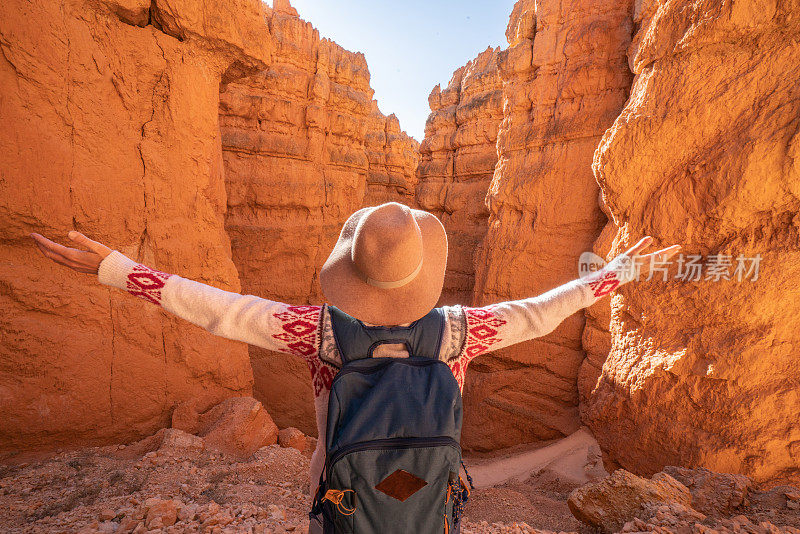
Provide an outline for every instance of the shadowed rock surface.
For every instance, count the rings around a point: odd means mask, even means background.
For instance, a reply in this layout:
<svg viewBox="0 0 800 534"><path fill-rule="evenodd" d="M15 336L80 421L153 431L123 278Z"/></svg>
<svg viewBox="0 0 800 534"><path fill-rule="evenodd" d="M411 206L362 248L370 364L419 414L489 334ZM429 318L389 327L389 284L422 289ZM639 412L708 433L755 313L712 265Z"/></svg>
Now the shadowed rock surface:
<svg viewBox="0 0 800 534"><path fill-rule="evenodd" d="M499 158L486 199L490 212L487 234L477 258L474 296L476 305L534 296L577 277L578 255L590 249L606 220L597 203L598 189L591 170L592 155L602 134L611 125L626 101L631 79L625 56L632 29L630 2L617 0L573 0L562 2L519 1L513 10L507 32L509 47L499 53L499 69L503 84L504 111L497 142ZM493 449L518 443L547 440L570 434L580 426L576 377L584 355L581 345L583 318L576 313L548 336L480 357L470 365L465 388L465 445L479 449Z"/></svg>
<svg viewBox="0 0 800 534"><path fill-rule="evenodd" d="M76 229L150 265L231 290L241 289L224 227L225 197L217 107L220 84L265 67L271 53L271 37L263 21L262 4L256 0L152 2L10 0L0 4L0 116L4 122L0 137L0 310L0 450L45 449L57 446L137 439L167 425L173 405L201 393L215 400L251 392L252 374L245 346L218 338L161 312L157 307L57 265L38 253L27 234L33 230L63 242L69 230Z"/></svg>

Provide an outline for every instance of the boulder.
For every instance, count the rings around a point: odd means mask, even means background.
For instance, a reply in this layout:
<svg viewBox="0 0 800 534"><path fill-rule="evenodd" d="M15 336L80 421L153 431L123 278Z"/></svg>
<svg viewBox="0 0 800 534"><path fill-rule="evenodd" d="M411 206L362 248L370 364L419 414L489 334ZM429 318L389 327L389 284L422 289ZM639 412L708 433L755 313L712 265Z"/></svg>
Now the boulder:
<svg viewBox="0 0 800 534"><path fill-rule="evenodd" d="M569 496L568 505L573 515L581 521L606 533L617 532L629 521L636 517L643 519L651 517L660 506L679 505L683 510L690 511L692 497L687 487L665 473L658 473L649 480L635 475L623 469L619 469L607 477L595 482L591 482L574 490Z"/></svg>
<svg viewBox="0 0 800 534"><path fill-rule="evenodd" d="M289 427L280 430L278 434L278 442L281 447L288 448L294 448L301 452L305 451L307 447L307 443L306 436L298 429L293 427Z"/></svg>
<svg viewBox="0 0 800 534"><path fill-rule="evenodd" d="M182 503L174 500L165 500L157 498L150 498L145 501L145 507L146 511L145 524L148 529L158 529L174 525L177 521L179 509Z"/></svg>
<svg viewBox="0 0 800 534"><path fill-rule="evenodd" d="M176 408L177 417L173 417L173 426L181 430L201 436L207 449L215 450L242 459L248 457L261 447L276 444L278 437L278 428L260 402L251 397L232 397L206 411L189 416L197 405L190 401Z"/></svg>
<svg viewBox="0 0 800 534"><path fill-rule="evenodd" d="M691 469L683 467L668 466L664 468L663 472L671 476L688 488L692 496L692 507L705 515L726 516L736 515L736 510L745 507L748 503L748 491L753 483L749 478L741 474L716 473L705 468Z"/></svg>

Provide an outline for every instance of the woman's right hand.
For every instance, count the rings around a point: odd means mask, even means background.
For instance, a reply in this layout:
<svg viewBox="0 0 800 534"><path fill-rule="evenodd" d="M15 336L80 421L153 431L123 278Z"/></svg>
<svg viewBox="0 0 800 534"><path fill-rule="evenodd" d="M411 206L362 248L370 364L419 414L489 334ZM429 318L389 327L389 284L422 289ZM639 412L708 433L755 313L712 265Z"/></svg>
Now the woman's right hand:
<svg viewBox="0 0 800 534"><path fill-rule="evenodd" d="M76 231L69 231L68 238L77 244L89 249L88 251L67 247L52 241L37 233L30 234L43 254L55 262L66 266L76 271L84 273L97 274L99 266L103 259L111 253L112 249L98 242L91 240L81 233Z"/></svg>

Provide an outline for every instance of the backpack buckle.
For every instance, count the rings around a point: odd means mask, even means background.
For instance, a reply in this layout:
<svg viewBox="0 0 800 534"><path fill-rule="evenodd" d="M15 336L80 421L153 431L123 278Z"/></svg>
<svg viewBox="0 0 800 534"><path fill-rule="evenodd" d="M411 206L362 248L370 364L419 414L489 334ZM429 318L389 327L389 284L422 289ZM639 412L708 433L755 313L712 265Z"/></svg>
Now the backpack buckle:
<svg viewBox="0 0 800 534"><path fill-rule="evenodd" d="M351 489L340 490L332 489L328 489L321 500L323 502L327 500L334 504L340 513L344 515L352 515L356 510L355 491ZM348 491L353 493L353 507L349 508L341 502Z"/></svg>

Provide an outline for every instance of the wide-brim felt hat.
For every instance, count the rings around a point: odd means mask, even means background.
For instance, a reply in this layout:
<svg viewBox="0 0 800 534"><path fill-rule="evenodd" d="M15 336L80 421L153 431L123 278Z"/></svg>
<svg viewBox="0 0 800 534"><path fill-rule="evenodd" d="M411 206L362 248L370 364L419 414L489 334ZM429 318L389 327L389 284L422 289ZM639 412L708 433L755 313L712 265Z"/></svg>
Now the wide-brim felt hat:
<svg viewBox="0 0 800 534"><path fill-rule="evenodd" d="M440 297L444 279L448 249L446 232L441 222L435 215L394 202L361 209L351 215L345 223L335 246L320 272L321 288L328 302L348 314L366 323L391 326L409 323L421 318L434 308Z"/></svg>

